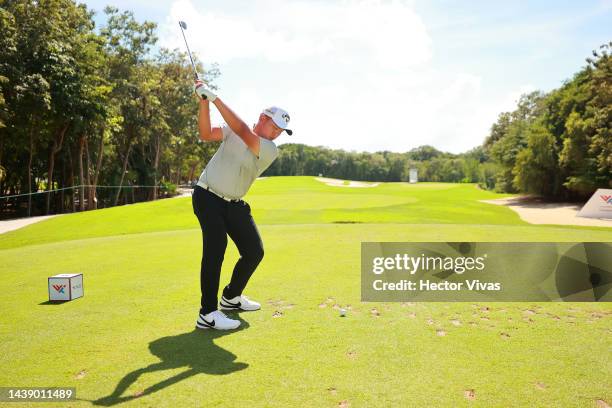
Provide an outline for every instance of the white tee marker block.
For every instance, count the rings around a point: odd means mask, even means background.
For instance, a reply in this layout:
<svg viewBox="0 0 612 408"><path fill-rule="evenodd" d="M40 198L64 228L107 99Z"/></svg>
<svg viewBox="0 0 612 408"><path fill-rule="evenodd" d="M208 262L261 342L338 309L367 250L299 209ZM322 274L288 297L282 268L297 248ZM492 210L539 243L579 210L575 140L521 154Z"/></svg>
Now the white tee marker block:
<svg viewBox="0 0 612 408"><path fill-rule="evenodd" d="M598 189L577 214L578 217L612 219L612 189Z"/></svg>
<svg viewBox="0 0 612 408"><path fill-rule="evenodd" d="M83 274L59 274L48 278L49 301L68 301L84 296L83 287Z"/></svg>

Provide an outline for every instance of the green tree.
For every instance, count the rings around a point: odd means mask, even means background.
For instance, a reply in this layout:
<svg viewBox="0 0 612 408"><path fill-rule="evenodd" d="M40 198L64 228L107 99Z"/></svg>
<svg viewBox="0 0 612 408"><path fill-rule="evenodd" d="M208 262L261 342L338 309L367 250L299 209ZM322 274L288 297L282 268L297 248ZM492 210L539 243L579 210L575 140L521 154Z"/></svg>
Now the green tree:
<svg viewBox="0 0 612 408"><path fill-rule="evenodd" d="M521 150L517 155L515 166L513 170L514 178L513 182L515 187L519 190L525 192L540 194L547 196L554 196L559 193L555 189L559 187L558 176L558 153L554 136L540 123L530 125L527 135L527 148Z"/></svg>
<svg viewBox="0 0 612 408"><path fill-rule="evenodd" d="M527 147L527 131L531 123L543 112L544 106L544 97L540 92L536 91L529 94L522 95L515 111L511 112L509 117L501 114L497 126L492 126L492 134L488 137L489 145L485 144L486 149L491 156L499 165L500 171L497 176L495 185L497 190L503 192L517 192L515 185L513 183L514 176L513 172L519 152Z"/></svg>
<svg viewBox="0 0 612 408"><path fill-rule="evenodd" d="M588 58L587 61L592 72L591 89L593 97L589 103L588 109L592 118L591 127L591 137L588 152L595 159L591 167L594 181L594 187L612 187L612 133L611 129L612 119L612 54L612 41L601 46L599 51L593 51L593 58Z"/></svg>

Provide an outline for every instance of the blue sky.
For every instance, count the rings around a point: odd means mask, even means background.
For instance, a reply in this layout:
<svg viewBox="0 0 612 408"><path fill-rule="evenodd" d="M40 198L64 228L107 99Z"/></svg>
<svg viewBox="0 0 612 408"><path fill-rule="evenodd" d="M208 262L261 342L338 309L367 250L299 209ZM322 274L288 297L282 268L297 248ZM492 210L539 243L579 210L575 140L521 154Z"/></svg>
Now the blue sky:
<svg viewBox="0 0 612 408"><path fill-rule="evenodd" d="M559 86L581 68L592 50L612 39L612 0L566 1L383 1L242 0L238 1L183 0L163 1L129 0L85 1L89 7L99 11L98 21L103 21L102 10L106 3L134 11L137 19L155 21L159 26L160 46L184 48L177 20L185 20L189 26L187 34L191 49L207 64L218 62L222 75L217 81L218 95L248 123L252 124L264 106L277 105L290 112L294 136L284 135L277 139L278 144L293 142L359 151L389 150L403 152L424 144L457 154L481 144L500 112L511 110L521 93L538 89L548 91ZM223 123L219 114L213 113L213 123Z"/></svg>

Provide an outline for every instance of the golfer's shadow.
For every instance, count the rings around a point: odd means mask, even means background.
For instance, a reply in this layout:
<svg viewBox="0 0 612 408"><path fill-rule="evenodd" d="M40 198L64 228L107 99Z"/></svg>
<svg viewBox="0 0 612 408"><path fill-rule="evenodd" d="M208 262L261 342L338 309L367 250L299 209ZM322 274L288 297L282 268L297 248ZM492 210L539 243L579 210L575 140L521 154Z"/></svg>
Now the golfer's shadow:
<svg viewBox="0 0 612 408"><path fill-rule="evenodd" d="M240 329L225 331L208 329L204 330L196 329L190 332L174 336L163 337L153 341L149 345L150 352L158 357L161 361L133 371L127 374L120 380L112 394L90 402L96 405L109 406L125 402L148 395L198 374L224 375L247 368L248 364L235 361L237 356L215 344L213 340L219 337L230 334L248 327L248 323L236 315L235 318L241 321ZM187 366L188 369L172 377L166 379L143 390L136 395L121 396L141 375L152 372L178 368Z"/></svg>

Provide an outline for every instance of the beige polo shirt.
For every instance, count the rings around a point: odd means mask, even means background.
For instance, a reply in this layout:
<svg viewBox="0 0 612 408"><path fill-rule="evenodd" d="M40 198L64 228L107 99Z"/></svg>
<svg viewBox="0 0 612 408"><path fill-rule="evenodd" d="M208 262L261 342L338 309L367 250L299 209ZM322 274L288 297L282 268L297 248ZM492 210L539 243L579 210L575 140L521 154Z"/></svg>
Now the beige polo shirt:
<svg viewBox="0 0 612 408"><path fill-rule="evenodd" d="M197 184L203 187L207 185L215 192L232 199L240 199L245 195L256 178L265 171L278 156L278 149L274 142L260 137L260 153L258 157L252 152L241 138L227 126L222 126L223 141L201 174Z"/></svg>

